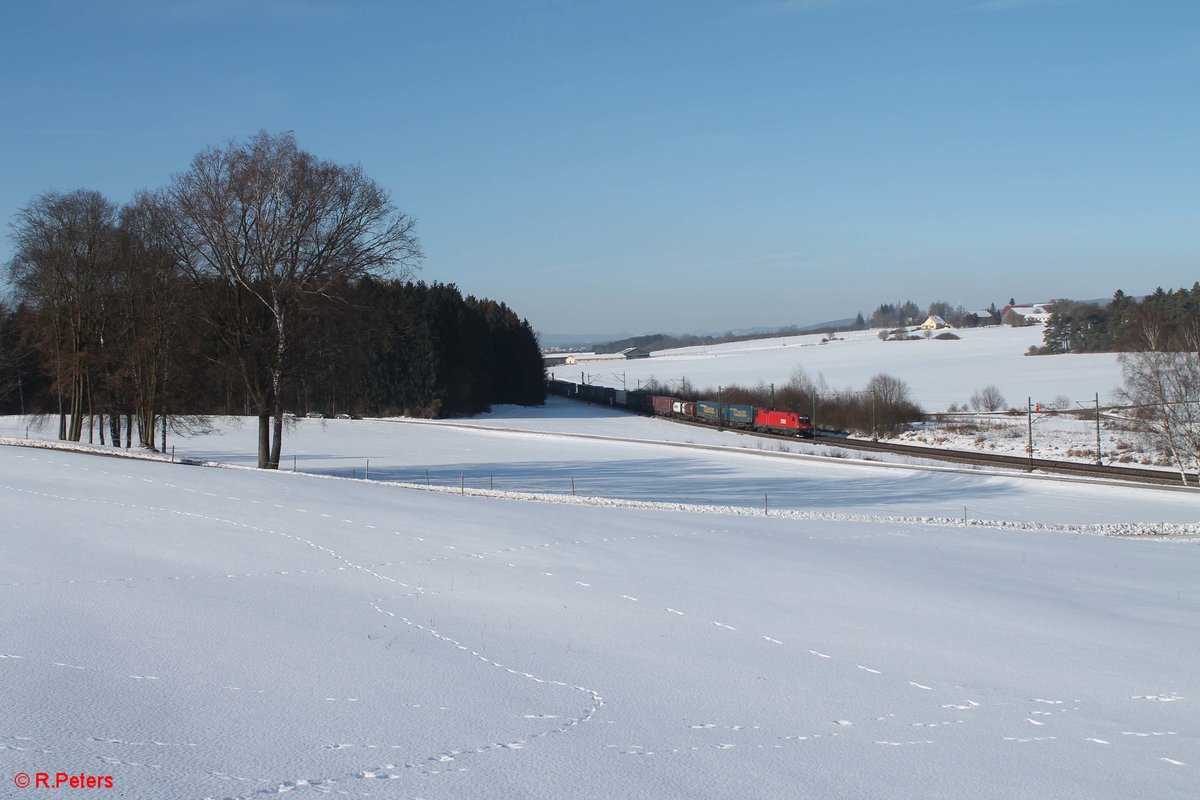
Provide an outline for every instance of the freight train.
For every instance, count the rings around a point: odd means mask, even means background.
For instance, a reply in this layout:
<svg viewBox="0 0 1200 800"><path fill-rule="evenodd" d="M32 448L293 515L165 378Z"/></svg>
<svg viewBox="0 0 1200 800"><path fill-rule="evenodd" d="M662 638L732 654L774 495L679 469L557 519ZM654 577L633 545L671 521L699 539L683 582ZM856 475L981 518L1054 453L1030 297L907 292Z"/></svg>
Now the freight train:
<svg viewBox="0 0 1200 800"><path fill-rule="evenodd" d="M713 400L686 401L679 398L654 394L644 391L627 391L597 385L581 384L551 379L546 383L549 393L625 409L639 413L694 421L723 427L813 438L815 433L810 417L792 411L758 408L749 405L725 403Z"/></svg>

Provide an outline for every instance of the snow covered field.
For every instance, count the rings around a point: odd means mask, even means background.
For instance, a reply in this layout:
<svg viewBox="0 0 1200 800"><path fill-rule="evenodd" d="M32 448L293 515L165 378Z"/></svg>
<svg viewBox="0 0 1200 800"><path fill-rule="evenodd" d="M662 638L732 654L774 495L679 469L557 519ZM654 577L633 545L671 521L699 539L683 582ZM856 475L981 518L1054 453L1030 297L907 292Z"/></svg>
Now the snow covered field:
<svg viewBox="0 0 1200 800"><path fill-rule="evenodd" d="M290 791L393 798L584 797L1191 798L1200 786L1200 650L1200 550L1193 538L1096 536L1096 523L1200 521L1193 493L720 449L738 437L564 403L539 410L510 409L459 423L301 420L284 438L300 473L213 468L0 446L0 688L0 779L7 788L18 772L112 775L115 795L140 798L255 797ZM180 456L252 464L253 431L249 426L175 444ZM369 457L372 477L447 484L437 492L360 480ZM502 495L507 490L556 492L556 503ZM0 435L24 426L8 418ZM773 515L761 515L765 487Z"/></svg>
<svg viewBox="0 0 1200 800"><path fill-rule="evenodd" d="M608 361L552 368L553 377L574 382L586 373L589 383L632 388L652 377L663 383L685 379L699 389L735 384L746 386L787 382L799 366L814 380L822 375L832 389L861 389L872 376L883 371L908 383L914 399L928 412L945 410L952 404L964 405L977 390L990 384L998 386L1010 406L1024 408L1027 398L1044 405L1061 396L1090 404L1097 392L1105 403L1113 389L1122 383L1116 354L1090 354L1029 357L1024 355L1031 345L1042 346L1042 326L1018 328L1003 326L954 330L960 341L927 340L896 342L881 342L875 330L838 334L842 339L821 345L822 335L808 335L660 351L650 358L631 361Z"/></svg>

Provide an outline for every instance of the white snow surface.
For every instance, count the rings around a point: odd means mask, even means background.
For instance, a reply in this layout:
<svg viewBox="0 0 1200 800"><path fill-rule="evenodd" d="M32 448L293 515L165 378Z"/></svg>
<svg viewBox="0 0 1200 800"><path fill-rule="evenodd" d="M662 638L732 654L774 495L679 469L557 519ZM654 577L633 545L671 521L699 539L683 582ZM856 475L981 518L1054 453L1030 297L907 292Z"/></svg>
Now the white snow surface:
<svg viewBox="0 0 1200 800"><path fill-rule="evenodd" d="M113 775L115 796L139 798L249 798L289 792L392 798L582 797L1192 798L1200 785L1200 549L1189 532L1200 517L1197 493L829 458L729 446L745 438L558 401L541 410L507 409L468 422L301 420L284 435L285 471L253 470L253 425L223 425L224 434L174 441L177 457L242 466L230 469L15 446L0 447L0 653L0 779L7 788L16 772ZM1149 534L1164 521L1176 537L1093 535L1125 530ZM23 436L24 421L8 418L0 433Z"/></svg>

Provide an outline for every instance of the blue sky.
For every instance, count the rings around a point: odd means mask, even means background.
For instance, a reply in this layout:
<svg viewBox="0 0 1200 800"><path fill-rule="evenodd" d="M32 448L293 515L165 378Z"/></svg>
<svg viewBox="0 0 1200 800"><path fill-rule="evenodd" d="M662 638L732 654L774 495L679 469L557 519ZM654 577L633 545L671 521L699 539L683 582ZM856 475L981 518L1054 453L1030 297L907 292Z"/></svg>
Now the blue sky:
<svg viewBox="0 0 1200 800"><path fill-rule="evenodd" d="M547 0L400 2L138 0L106 3L48 2L6 4L0 34L0 215L4 219L45 190L98 189L117 201L165 183L201 149L258 131L294 131L302 148L337 162L358 162L415 218L426 256L420 278L457 283L465 292L505 300L543 333L695 331L814 322L870 311L881 302L946 300L971 307L1064 296L1086 299L1188 285L1200 278L1200 3L1127 0ZM12 256L5 236L0 261Z"/></svg>

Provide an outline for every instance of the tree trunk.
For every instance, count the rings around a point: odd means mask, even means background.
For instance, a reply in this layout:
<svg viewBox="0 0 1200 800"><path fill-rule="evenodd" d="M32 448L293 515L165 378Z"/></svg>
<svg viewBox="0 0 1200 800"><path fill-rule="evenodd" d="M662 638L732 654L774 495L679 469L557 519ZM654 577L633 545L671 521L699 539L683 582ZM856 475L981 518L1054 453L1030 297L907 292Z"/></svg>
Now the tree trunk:
<svg viewBox="0 0 1200 800"><path fill-rule="evenodd" d="M258 417L258 468L270 468L269 461L271 443L270 438L271 428L270 430L271 419L271 415L260 413Z"/></svg>
<svg viewBox="0 0 1200 800"><path fill-rule="evenodd" d="M267 468L278 469L281 455L282 423L282 385L283 367L287 343L284 311L277 296L273 301L273 309L275 320L276 336L275 363L271 369L272 391L272 402L274 421L274 438L271 445Z"/></svg>
<svg viewBox="0 0 1200 800"><path fill-rule="evenodd" d="M141 447L152 450L156 449L155 444L155 425L156 421L155 416L151 410L144 407L139 410L137 417L139 421L139 443Z"/></svg>
<svg viewBox="0 0 1200 800"><path fill-rule="evenodd" d="M281 449L283 418L281 414L277 411L273 421L273 431L274 437L271 444L270 457L268 468L273 469L278 469L281 456Z"/></svg>

